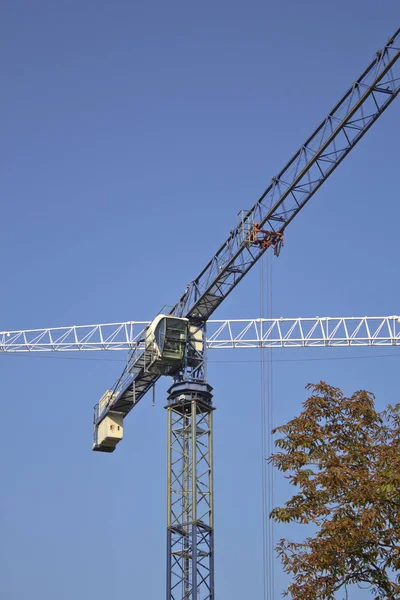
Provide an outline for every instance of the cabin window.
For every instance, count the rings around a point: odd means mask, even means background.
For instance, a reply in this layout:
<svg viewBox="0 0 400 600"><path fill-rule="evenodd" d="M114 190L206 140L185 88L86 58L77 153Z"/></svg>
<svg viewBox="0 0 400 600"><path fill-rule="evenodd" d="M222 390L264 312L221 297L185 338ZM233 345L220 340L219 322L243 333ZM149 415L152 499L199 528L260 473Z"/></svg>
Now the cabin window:
<svg viewBox="0 0 400 600"><path fill-rule="evenodd" d="M163 350L164 341L165 335L165 329L166 321L164 318L157 326L155 332L155 339L156 345L157 345L160 352L164 351Z"/></svg>

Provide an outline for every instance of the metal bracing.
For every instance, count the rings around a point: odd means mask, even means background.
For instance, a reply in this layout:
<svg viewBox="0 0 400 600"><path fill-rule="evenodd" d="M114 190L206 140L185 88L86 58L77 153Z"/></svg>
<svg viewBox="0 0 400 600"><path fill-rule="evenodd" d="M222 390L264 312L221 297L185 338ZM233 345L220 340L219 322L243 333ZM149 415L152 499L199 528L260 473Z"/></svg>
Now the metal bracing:
<svg viewBox="0 0 400 600"><path fill-rule="evenodd" d="M52 351L64 351L73 352L78 351L131 350L143 347L144 329L149 323L145 321L130 321L128 322L72 326L26 330L0 331L0 352L22 352L41 351L45 352Z"/></svg>
<svg viewBox="0 0 400 600"><path fill-rule="evenodd" d="M388 317L337 317L289 318L245 320L211 321L208 327L207 348L211 349L244 348L277 348L367 346L393 346L400 345L400 317L396 316Z"/></svg>
<svg viewBox="0 0 400 600"><path fill-rule="evenodd" d="M366 317L335 317L254 319L208 320L206 346L209 349L251 348L326 347L357 346L400 346L400 316ZM144 349L144 331L149 322L137 321L121 323L0 332L0 353L53 352L98 351L125 351L139 352ZM132 374L126 373L127 379L132 378Z"/></svg>
<svg viewBox="0 0 400 600"><path fill-rule="evenodd" d="M205 383L181 382L170 387L167 408L168 418L167 441L167 589L166 600L214 600L214 558L212 429L212 387Z"/></svg>

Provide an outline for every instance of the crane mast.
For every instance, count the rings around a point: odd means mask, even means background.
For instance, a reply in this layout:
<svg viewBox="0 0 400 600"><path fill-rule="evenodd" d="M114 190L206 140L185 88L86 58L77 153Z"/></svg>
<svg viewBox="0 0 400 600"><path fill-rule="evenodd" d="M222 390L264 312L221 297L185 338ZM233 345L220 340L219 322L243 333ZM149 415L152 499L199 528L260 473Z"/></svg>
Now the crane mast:
<svg viewBox="0 0 400 600"><path fill-rule="evenodd" d="M112 452L120 438L115 432L122 426L122 420L163 374L175 378L167 399L168 427L168 456L167 581L167 600L214 600L214 556L212 434L212 389L206 379L206 321L269 247L278 255L282 245L284 232L289 224L397 96L400 90L400 28L382 49L378 51L372 61L312 134L271 182L252 208L241 212L238 222L225 241L200 273L187 287L184 293L168 314L158 316L146 332L144 351L133 351L126 368L112 389L107 392L95 408L95 429L94 450Z"/></svg>

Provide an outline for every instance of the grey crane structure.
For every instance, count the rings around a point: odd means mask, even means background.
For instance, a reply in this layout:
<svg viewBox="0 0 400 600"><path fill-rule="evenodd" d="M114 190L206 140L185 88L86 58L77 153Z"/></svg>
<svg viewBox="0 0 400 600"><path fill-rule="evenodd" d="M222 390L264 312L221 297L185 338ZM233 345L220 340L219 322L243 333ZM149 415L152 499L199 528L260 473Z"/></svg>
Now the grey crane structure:
<svg viewBox="0 0 400 600"><path fill-rule="evenodd" d="M156 325L146 338L144 350L132 352L123 373L114 386L95 407L94 423L95 427L93 450L114 451L115 443L108 444L100 442L99 433L106 420L119 429L124 417L131 411L162 375L173 376L166 408L168 413L167 520L167 575L166 600L214 600L214 545L212 423L213 414L212 389L206 379L206 323L215 310L238 284L269 247L279 254L285 229L374 123L400 93L400 27L383 48L377 52L369 65L285 166L271 181L268 187L250 210L242 211L237 224L198 276L190 283L182 296L171 310L154 321ZM173 355L159 351L164 343ZM158 343L159 354L155 360L154 349Z"/></svg>

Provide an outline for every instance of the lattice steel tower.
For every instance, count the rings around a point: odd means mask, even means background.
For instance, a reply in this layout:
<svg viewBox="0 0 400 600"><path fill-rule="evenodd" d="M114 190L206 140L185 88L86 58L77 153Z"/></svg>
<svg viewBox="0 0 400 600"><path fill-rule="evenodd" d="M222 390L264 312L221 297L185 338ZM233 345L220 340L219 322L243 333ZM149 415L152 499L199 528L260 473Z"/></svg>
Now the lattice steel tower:
<svg viewBox="0 0 400 600"><path fill-rule="evenodd" d="M214 581L214 533L212 435L212 423L213 413L211 387L205 383L184 383L175 383L169 390L167 410L168 416L167 459L167 597L188 599L195 598L205 599L213 597Z"/></svg>

